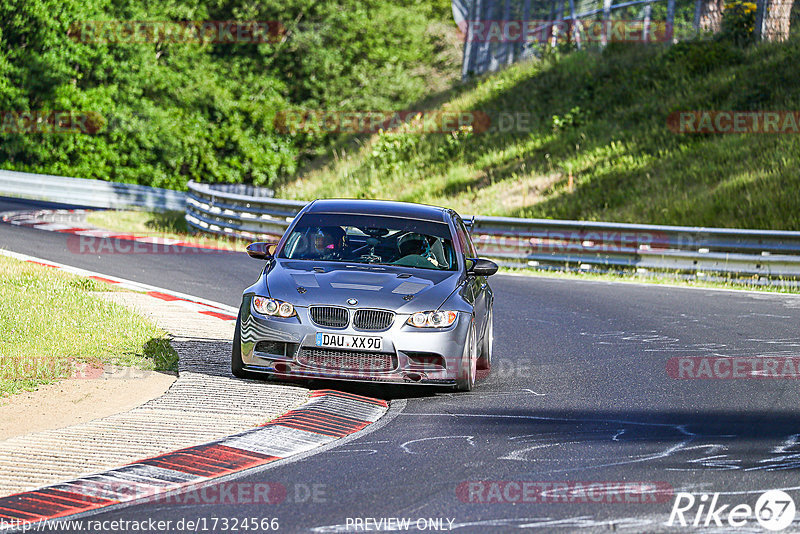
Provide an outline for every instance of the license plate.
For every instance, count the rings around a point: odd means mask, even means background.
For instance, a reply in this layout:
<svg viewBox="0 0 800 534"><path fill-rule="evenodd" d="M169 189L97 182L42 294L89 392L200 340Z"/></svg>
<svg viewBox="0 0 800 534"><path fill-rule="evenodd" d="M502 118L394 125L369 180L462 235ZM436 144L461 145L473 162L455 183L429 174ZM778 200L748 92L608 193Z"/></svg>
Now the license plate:
<svg viewBox="0 0 800 534"><path fill-rule="evenodd" d="M341 348L345 348L369 351L380 351L382 347L382 337L359 336L325 333L316 333L316 346L322 347Z"/></svg>

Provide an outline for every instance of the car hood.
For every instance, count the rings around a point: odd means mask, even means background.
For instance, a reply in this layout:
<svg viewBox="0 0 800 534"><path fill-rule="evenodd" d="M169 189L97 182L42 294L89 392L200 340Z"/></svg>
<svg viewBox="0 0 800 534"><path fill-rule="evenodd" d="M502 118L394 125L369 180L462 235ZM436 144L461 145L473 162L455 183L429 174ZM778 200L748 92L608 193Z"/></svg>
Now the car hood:
<svg viewBox="0 0 800 534"><path fill-rule="evenodd" d="M339 264L304 261L278 260L266 275L267 290L272 298L290 302L296 306L331 305L349 307L390 309L402 314L438 309L459 285L459 272L403 268L390 266L354 264ZM358 301L356 306L349 305L347 301L354 298Z"/></svg>

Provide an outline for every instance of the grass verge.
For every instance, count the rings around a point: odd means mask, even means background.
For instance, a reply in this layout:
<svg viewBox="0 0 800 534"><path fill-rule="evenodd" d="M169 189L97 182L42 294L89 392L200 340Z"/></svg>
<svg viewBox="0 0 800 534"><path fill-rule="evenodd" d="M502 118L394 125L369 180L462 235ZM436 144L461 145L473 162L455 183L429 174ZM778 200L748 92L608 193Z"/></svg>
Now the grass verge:
<svg viewBox="0 0 800 534"><path fill-rule="evenodd" d="M225 250L244 251L247 245L251 242L238 239L201 233L188 226L184 218L184 211L170 211L162 213L155 212L128 210L104 210L90 212L87 216L87 223L102 229L140 236L147 236L181 240L198 246L219 248Z"/></svg>
<svg viewBox="0 0 800 534"><path fill-rule="evenodd" d="M0 256L0 397L34 389L38 386L71 376L80 364L98 365L105 363L161 371L176 371L178 359L164 332L142 317L119 305L105 300L92 293L109 290L105 284L45 267Z"/></svg>

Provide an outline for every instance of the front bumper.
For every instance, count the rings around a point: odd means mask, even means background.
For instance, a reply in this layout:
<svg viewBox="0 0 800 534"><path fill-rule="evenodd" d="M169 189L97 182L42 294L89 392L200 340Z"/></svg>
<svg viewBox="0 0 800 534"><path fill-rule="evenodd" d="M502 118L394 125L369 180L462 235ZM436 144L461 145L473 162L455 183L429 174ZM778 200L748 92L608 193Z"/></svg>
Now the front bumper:
<svg viewBox="0 0 800 534"><path fill-rule="evenodd" d="M241 309L241 352L244 368L248 371L273 375L279 377L410 384L453 385L456 381L471 318L470 314L461 312L453 325L443 329L422 329L406 325L408 314L397 314L391 326L384 331L366 331L355 329L350 323L347 328L337 329L318 326L312 322L307 308L296 308L297 317L288 318L272 317L259 314L252 309L252 295L245 295ZM382 347L380 353L353 350L341 351L337 349L322 351L336 356L343 355L350 364L346 367L333 367L329 364L310 363L309 355L322 349L316 345L316 336L319 333L382 337ZM349 307L351 315L356 308Z"/></svg>

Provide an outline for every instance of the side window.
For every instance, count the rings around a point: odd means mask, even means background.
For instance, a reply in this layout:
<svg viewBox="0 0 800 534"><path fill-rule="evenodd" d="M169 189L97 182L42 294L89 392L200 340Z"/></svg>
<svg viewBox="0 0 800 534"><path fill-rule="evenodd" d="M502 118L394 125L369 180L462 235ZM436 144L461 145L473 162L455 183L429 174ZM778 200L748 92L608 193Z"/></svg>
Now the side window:
<svg viewBox="0 0 800 534"><path fill-rule="evenodd" d="M478 257L478 254L474 245L471 238L470 234L462 220L459 219L459 224L463 229L464 235L466 236L466 240L467 246L470 252L470 257Z"/></svg>
<svg viewBox="0 0 800 534"><path fill-rule="evenodd" d="M477 254L464 224L460 219L456 219L455 223L459 244L460 251L467 257L471 257L472 258L477 257Z"/></svg>

